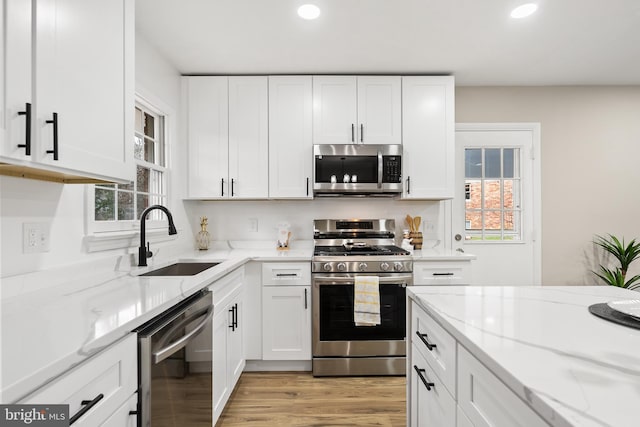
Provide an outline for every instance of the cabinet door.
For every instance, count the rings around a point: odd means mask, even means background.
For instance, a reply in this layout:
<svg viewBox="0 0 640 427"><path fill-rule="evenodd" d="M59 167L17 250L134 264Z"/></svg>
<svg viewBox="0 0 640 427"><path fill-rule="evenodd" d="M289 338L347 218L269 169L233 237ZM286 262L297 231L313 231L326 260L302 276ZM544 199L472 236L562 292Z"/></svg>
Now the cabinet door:
<svg viewBox="0 0 640 427"><path fill-rule="evenodd" d="M133 158L134 83L134 0L36 0L35 4L35 90L37 94L34 118L35 136L40 143L34 160L53 166L100 177L133 180L135 173ZM55 153L46 152L54 150L56 135L58 142L58 159L54 159Z"/></svg>
<svg viewBox="0 0 640 427"><path fill-rule="evenodd" d="M32 68L32 37L31 33L32 23L32 2L22 0L3 0L4 8L0 13L5 15L3 19L4 31L0 38L4 37L4 56L0 57L0 61L4 61L4 67L0 67L0 73L4 73L0 82L0 95L4 89L4 97L0 97L0 101L4 100L0 105L2 113L0 117L0 125L4 131L0 146L0 155L15 159L31 159L33 155L26 155L26 147L18 147L27 143L27 135L31 128L27 113L27 105L32 106L33 99L31 82ZM31 153L35 152L35 141L31 138L34 143L31 148Z"/></svg>
<svg viewBox="0 0 640 427"><path fill-rule="evenodd" d="M188 155L188 196L194 198L229 197L228 176L228 78L219 76L184 77L187 109Z"/></svg>
<svg viewBox="0 0 640 427"><path fill-rule="evenodd" d="M312 160L312 76L269 76L269 198L312 198L311 184Z"/></svg>
<svg viewBox="0 0 640 427"><path fill-rule="evenodd" d="M228 329L229 336L228 341L228 378L230 391L232 390L244 369L245 363L244 350L243 333L244 327L243 314L244 312L242 294L241 292L233 301L230 305L234 307L235 313L232 314L233 327Z"/></svg>
<svg viewBox="0 0 640 427"><path fill-rule="evenodd" d="M412 427L420 427L424 426L437 427L448 427L455 426L456 414L456 405L455 401L439 380L426 361L413 344L412 348L410 368L410 416L409 425ZM428 389L424 382L430 385ZM421 371L419 373L416 368Z"/></svg>
<svg viewBox="0 0 640 427"><path fill-rule="evenodd" d="M136 392L110 416L104 423L100 424L100 427L137 427L137 402L138 396Z"/></svg>
<svg viewBox="0 0 640 427"><path fill-rule="evenodd" d="M268 101L267 94L268 88L266 76L252 76L248 77L229 77L229 162L230 198L268 198Z"/></svg>
<svg viewBox="0 0 640 427"><path fill-rule="evenodd" d="M403 198L412 199L446 199L454 197L454 133L455 129L454 114L454 78L446 76L411 76L402 78L402 112L403 134L403 175L405 179Z"/></svg>
<svg viewBox="0 0 640 427"><path fill-rule="evenodd" d="M356 76L313 76L313 144L348 144L356 142L357 109L356 98Z"/></svg>
<svg viewBox="0 0 640 427"><path fill-rule="evenodd" d="M401 76L358 76L357 81L358 109L357 142L367 144L402 144L401 123Z"/></svg>
<svg viewBox="0 0 640 427"><path fill-rule="evenodd" d="M311 360L311 315L310 286L264 286L263 291L263 360Z"/></svg>
<svg viewBox="0 0 640 427"><path fill-rule="evenodd" d="M213 320L213 402L214 424L219 417L223 410L231 391L228 379L229 363L227 353L229 329L231 315L228 306L220 310L216 310Z"/></svg>

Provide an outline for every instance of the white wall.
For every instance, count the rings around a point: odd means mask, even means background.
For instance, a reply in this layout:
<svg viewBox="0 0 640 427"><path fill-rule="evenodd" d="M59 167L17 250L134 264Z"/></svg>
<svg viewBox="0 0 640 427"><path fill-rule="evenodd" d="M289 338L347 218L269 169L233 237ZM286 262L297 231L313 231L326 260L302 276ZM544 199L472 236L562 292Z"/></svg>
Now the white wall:
<svg viewBox="0 0 640 427"><path fill-rule="evenodd" d="M66 185L41 181L7 177L0 177L0 233L1 247L0 258L0 277L5 277L124 253L130 250L122 250L87 253L83 242L85 235L85 185ZM180 76L173 66L168 63L144 40L137 37L136 44L136 84L138 89L151 100L156 100L178 113L180 109ZM51 224L50 252L39 254L24 254L22 248L22 224L28 222L47 222ZM172 200L170 206L175 208L174 215L178 229L188 229L189 225L180 201L184 193L182 182L179 178L172 188ZM177 122L173 122L171 157L176 166L174 176L179 177L183 175L185 162L182 153L185 151L177 139L178 131ZM182 233L177 241L171 241L172 245L188 244L188 233Z"/></svg>
<svg viewBox="0 0 640 427"><path fill-rule="evenodd" d="M636 187L640 181L640 87L460 87L456 89L456 122L541 122L542 234L542 281L543 285L593 284L594 280L590 270L594 268L592 239L594 235L610 233L627 239L640 238L638 215L640 211L640 200Z"/></svg>

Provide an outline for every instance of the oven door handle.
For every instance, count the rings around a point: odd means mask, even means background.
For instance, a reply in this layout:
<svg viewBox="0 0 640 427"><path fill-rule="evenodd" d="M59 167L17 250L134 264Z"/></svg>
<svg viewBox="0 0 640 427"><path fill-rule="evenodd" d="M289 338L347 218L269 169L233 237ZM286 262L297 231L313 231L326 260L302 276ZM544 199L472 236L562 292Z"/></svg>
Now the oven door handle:
<svg viewBox="0 0 640 427"><path fill-rule="evenodd" d="M324 284L322 285L331 284L353 284L355 281L355 276L344 277L328 276L313 276L313 280L314 284ZM406 286L412 283L413 277L412 275L399 275L395 276L379 276L379 284L396 284Z"/></svg>
<svg viewBox="0 0 640 427"><path fill-rule="evenodd" d="M182 320L170 329L162 340L158 344L161 346L187 325L196 319L204 316L203 320L192 330L174 342L158 350L153 352L153 362L157 364L164 360L179 350L183 348L205 328L213 316L214 312L214 307L212 305L205 310L200 310L192 315Z"/></svg>

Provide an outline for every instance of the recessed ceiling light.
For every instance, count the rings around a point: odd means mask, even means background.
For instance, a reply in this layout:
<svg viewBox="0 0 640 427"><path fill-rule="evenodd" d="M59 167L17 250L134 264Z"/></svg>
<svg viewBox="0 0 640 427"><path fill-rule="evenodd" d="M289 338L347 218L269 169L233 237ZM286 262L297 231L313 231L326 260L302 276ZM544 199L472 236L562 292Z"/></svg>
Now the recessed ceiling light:
<svg viewBox="0 0 640 427"><path fill-rule="evenodd" d="M532 14L537 10L538 6L534 3L528 3L517 7L513 9L510 15L513 18L518 19L526 17Z"/></svg>
<svg viewBox="0 0 640 427"><path fill-rule="evenodd" d="M312 20L318 18L320 14L320 10L319 7L313 4L306 4L299 7L297 11L299 16L304 19L308 20Z"/></svg>

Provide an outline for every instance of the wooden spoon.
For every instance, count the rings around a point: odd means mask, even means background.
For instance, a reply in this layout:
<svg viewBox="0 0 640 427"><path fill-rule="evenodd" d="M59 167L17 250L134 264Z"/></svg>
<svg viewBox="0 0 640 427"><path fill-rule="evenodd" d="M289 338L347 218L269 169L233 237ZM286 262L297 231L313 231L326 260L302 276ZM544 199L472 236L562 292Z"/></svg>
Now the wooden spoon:
<svg viewBox="0 0 640 427"><path fill-rule="evenodd" d="M413 220L411 216L407 214L406 217L406 221L409 227L411 233L412 232L414 231L413 226Z"/></svg>
<svg viewBox="0 0 640 427"><path fill-rule="evenodd" d="M419 232L421 223L421 218L420 216L416 216L415 218L414 216L414 231Z"/></svg>

